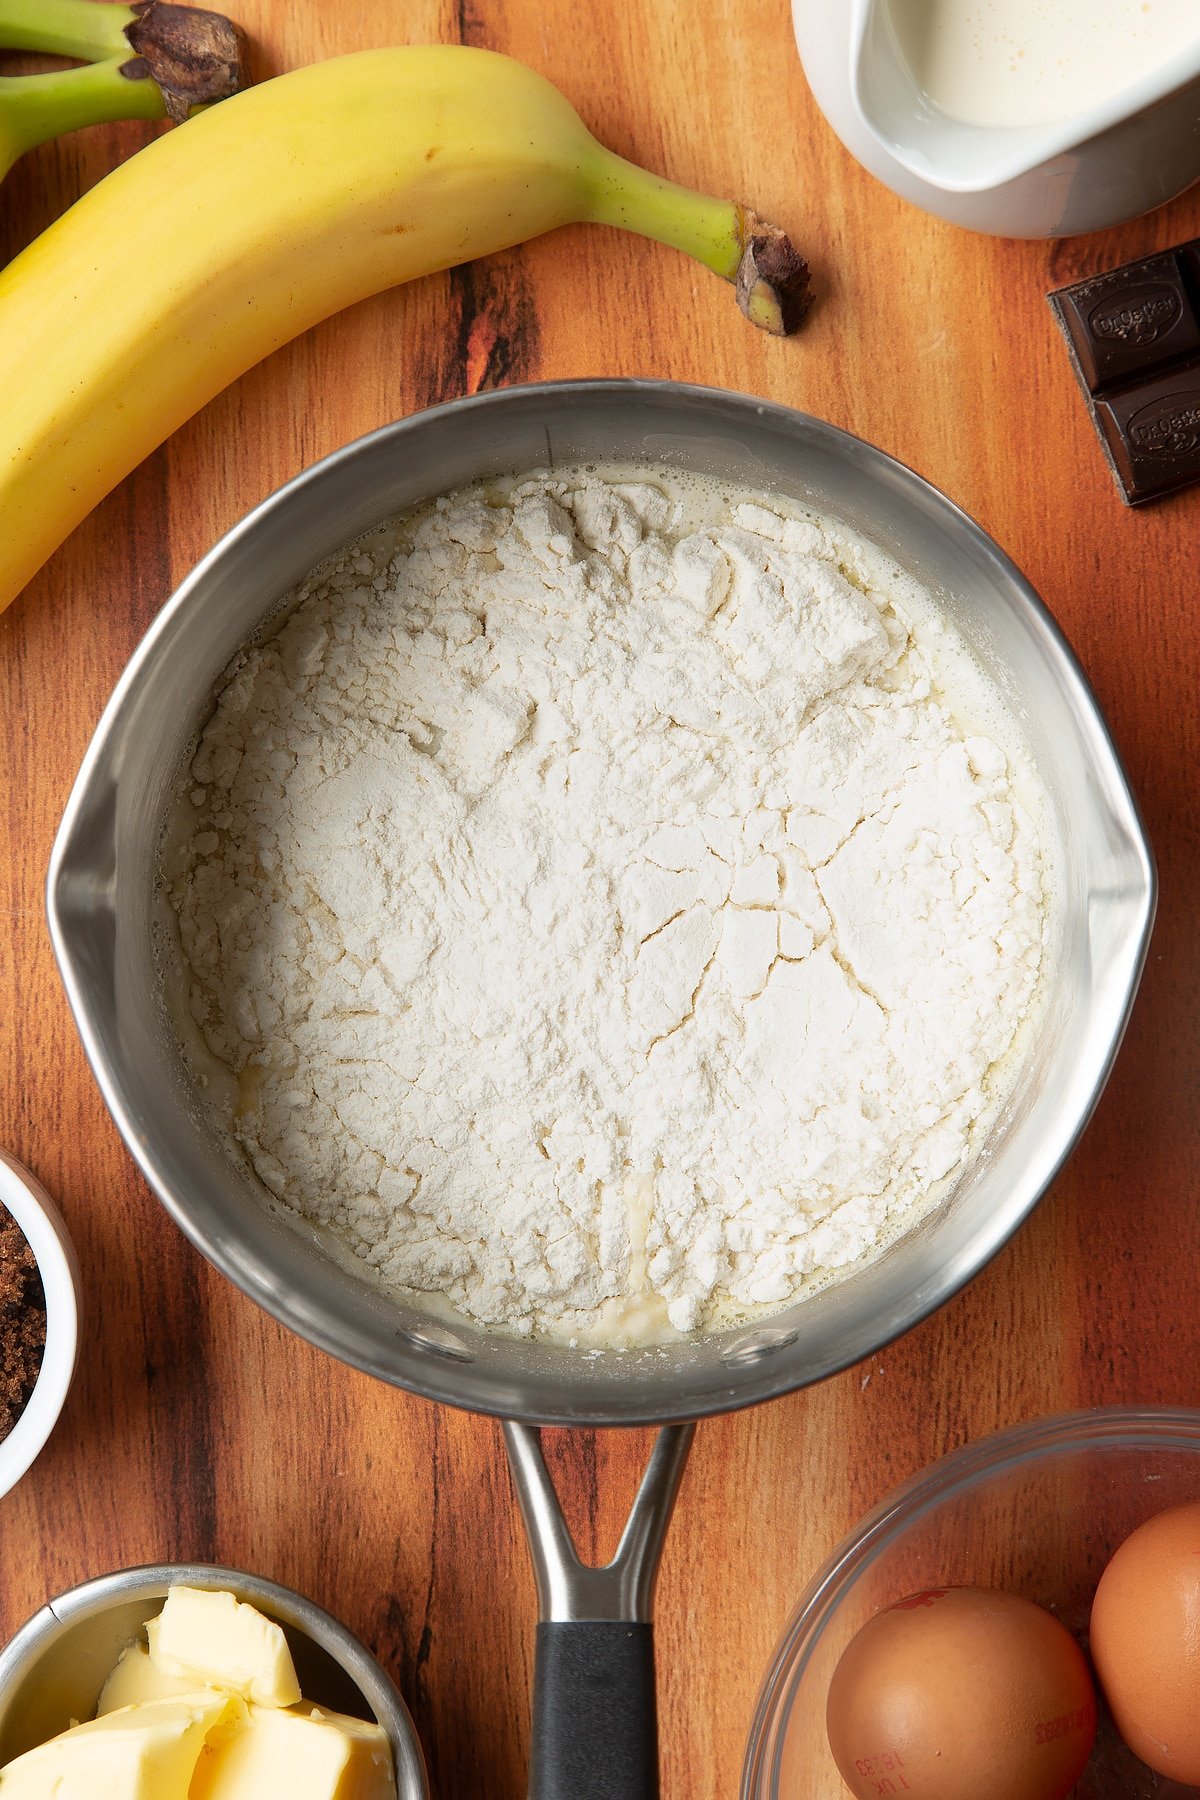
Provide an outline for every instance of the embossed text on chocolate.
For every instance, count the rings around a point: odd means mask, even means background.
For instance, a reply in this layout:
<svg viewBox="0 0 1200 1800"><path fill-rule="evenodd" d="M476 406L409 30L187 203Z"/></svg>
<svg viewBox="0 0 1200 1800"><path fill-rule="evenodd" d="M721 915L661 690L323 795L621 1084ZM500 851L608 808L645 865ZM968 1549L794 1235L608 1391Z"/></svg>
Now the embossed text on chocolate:
<svg viewBox="0 0 1200 1800"><path fill-rule="evenodd" d="M1181 455L1200 449L1200 389L1154 402L1133 416L1129 423L1129 434L1139 451L1153 455Z"/></svg>
<svg viewBox="0 0 1200 1800"><path fill-rule="evenodd" d="M1132 297L1125 295L1115 298L1110 297L1093 309L1089 322L1094 333L1101 338L1116 339L1138 346L1152 344L1181 316L1182 308L1178 295L1165 285Z"/></svg>

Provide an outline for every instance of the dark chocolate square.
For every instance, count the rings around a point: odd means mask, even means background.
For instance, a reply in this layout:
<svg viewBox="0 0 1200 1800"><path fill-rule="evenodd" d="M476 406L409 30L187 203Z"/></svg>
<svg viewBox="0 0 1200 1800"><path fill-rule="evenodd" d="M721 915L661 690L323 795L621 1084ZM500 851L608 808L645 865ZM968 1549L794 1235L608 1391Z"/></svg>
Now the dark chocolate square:
<svg viewBox="0 0 1200 1800"><path fill-rule="evenodd" d="M1137 503L1200 479L1200 360L1194 360L1152 380L1139 382L1095 399L1095 415L1128 500Z"/></svg>
<svg viewBox="0 0 1200 1800"><path fill-rule="evenodd" d="M1200 318L1181 265L1180 254L1172 251L1153 256L1063 289L1051 295L1076 354L1083 379L1093 396L1110 384L1200 350Z"/></svg>

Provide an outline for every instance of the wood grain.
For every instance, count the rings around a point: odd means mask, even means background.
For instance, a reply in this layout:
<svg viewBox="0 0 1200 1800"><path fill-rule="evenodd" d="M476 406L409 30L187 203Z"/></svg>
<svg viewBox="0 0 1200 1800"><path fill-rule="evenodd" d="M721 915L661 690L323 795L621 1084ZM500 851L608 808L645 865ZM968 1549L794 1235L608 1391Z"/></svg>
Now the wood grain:
<svg viewBox="0 0 1200 1800"><path fill-rule="evenodd" d="M195 1256L149 1195L106 1116L69 1019L44 927L41 888L55 825L100 708L133 647L176 581L227 526L295 471L368 429L436 400L513 379L609 374L673 376L726 385L795 404L866 436L931 478L994 533L1038 586L1080 653L1125 756L1159 855L1163 902L1143 991L1116 1073L1083 1144L1035 1217L967 1292L899 1344L821 1388L701 1428L666 1555L658 1605L664 1789L670 1800L733 1796L759 1678L798 1592L843 1532L895 1482L965 1438L1044 1412L1101 1401L1197 1401L1200 1334L1195 1296L1200 1022L1196 770L1200 763L1200 635L1194 630L1200 489L1136 514L1120 506L1044 302L1049 286L1200 232L1196 196L1114 232L1057 246L984 240L922 216L877 185L840 149L807 96L781 0L637 0L623 8L570 0L359 0L339 7L239 0L262 73L369 44L461 38L521 55L561 84L599 135L619 150L690 183L742 196L789 227L811 256L822 298L802 339L776 344L743 326L720 283L642 240L580 229L377 298L311 332L220 396L102 504L0 622L0 1138L60 1199L84 1264L87 1306L81 1367L60 1428L34 1472L0 1507L0 1635L62 1587L116 1566L172 1556L229 1561L294 1584L334 1609L382 1655L412 1705L440 1800L511 1800L523 1793L535 1596L496 1428L375 1385L286 1335ZM31 154L4 185L0 251L10 253L147 135L147 127L101 129ZM585 1549L612 1548L649 1441L637 1433L554 1438L556 1465Z"/></svg>

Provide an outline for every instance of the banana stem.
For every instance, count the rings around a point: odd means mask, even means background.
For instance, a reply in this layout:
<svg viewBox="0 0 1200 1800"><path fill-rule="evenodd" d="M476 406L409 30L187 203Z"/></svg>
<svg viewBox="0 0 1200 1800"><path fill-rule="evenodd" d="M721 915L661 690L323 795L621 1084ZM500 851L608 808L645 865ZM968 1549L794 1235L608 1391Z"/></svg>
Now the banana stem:
<svg viewBox="0 0 1200 1800"><path fill-rule="evenodd" d="M725 279L734 279L742 249L737 207L733 203L709 198L670 182L610 152L604 151L593 177L591 221L616 226L660 241L691 255Z"/></svg>
<svg viewBox="0 0 1200 1800"><path fill-rule="evenodd" d="M801 324L812 302L809 267L782 230L761 220L749 209L692 191L665 180L597 145L591 176L591 205L588 216L592 222L612 225L660 241L686 253L735 286L740 309L753 324L775 335L788 335Z"/></svg>
<svg viewBox="0 0 1200 1800"><path fill-rule="evenodd" d="M21 49L83 59L87 67L28 77L0 77L0 148L11 158L41 141L85 125L131 118L184 120L197 110L243 89L249 82L244 34L225 16L186 5L145 0L126 6L111 0L0 0L0 48Z"/></svg>
<svg viewBox="0 0 1200 1800"><path fill-rule="evenodd" d="M136 18L131 6L117 4L112 0L0 0L0 48L28 50L88 61L98 61L130 52L125 30Z"/></svg>
<svg viewBox="0 0 1200 1800"><path fill-rule="evenodd" d="M43 74L0 78L0 117L3 121L5 143L11 145L13 154L19 154L47 140L88 125L130 119L160 119L166 116L166 104L160 87L150 78L130 79L120 72L128 56Z"/></svg>

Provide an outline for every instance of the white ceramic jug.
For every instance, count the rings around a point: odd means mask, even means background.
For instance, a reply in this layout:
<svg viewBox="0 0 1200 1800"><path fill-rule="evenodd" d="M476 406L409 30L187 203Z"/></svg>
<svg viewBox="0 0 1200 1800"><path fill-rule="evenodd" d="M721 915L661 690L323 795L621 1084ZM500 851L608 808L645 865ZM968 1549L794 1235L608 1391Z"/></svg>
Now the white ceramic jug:
<svg viewBox="0 0 1200 1800"><path fill-rule="evenodd" d="M1143 213L1173 197L1200 176L1200 0L1194 42L1114 96L1050 125L995 127L960 122L936 108L918 86L898 46L886 0L793 0L793 25L802 61L816 101L847 148L889 188L933 214L976 230L1013 237L1065 236L1106 227Z"/></svg>

